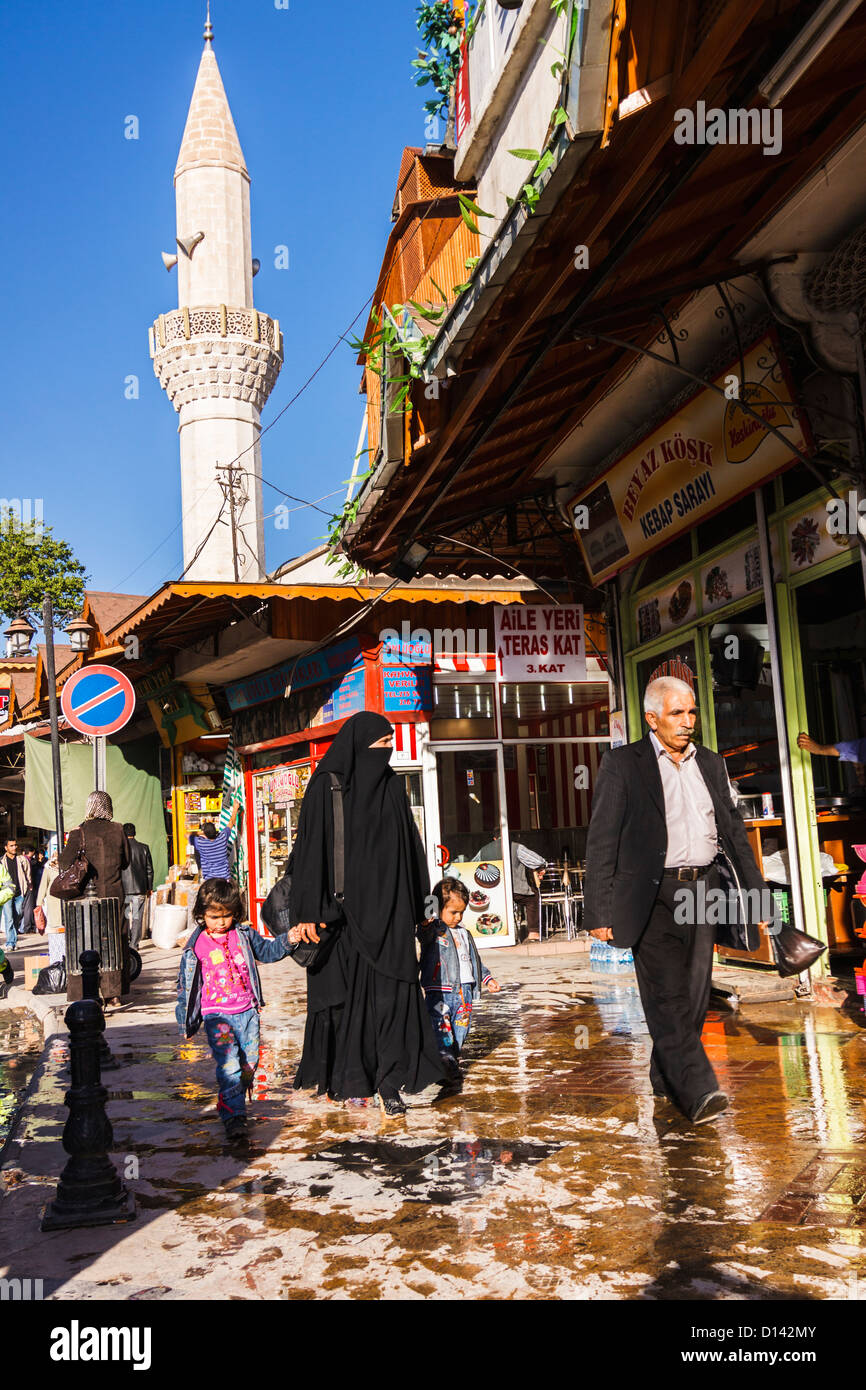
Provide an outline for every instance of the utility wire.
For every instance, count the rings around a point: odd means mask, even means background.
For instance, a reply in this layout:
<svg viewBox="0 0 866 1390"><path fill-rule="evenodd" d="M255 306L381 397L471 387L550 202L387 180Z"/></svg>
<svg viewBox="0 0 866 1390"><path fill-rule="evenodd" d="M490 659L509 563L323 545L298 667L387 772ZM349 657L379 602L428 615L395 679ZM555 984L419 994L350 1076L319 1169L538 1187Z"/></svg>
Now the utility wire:
<svg viewBox="0 0 866 1390"><path fill-rule="evenodd" d="M181 573L177 582L183 579L187 572L200 556L212 534L221 520L228 499L224 498L216 517L208 531L197 547L195 552Z"/></svg>

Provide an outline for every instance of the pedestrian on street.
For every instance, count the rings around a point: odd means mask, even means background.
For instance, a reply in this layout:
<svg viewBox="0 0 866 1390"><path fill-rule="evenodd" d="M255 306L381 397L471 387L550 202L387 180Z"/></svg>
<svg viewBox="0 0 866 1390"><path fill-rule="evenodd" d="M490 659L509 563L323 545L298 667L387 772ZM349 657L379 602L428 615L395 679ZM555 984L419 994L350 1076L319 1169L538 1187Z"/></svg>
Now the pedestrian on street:
<svg viewBox="0 0 866 1390"><path fill-rule="evenodd" d="M470 1029L474 1002L480 999L483 986L495 994L501 987L484 965L472 934L461 923L469 901L469 890L459 878L447 877L436 884L432 891L438 906L438 916L419 927L421 983L425 993L425 1003L439 1043L440 1052L449 1075L455 1080L460 1079L459 1058Z"/></svg>
<svg viewBox="0 0 866 1390"><path fill-rule="evenodd" d="M50 894L50 886L59 873L58 855L55 851L44 868L37 893L37 906L41 907L45 914L46 924L45 928L49 952L49 965L56 964L65 959L65 933L62 915L62 904L59 899Z"/></svg>
<svg viewBox="0 0 866 1390"><path fill-rule="evenodd" d="M219 833L213 822L204 822L201 826L201 836L192 835L190 839L203 879L214 877L229 879L231 875L229 859L230 849L230 836L236 822L240 807L239 802L235 802L227 825Z"/></svg>
<svg viewBox="0 0 866 1390"><path fill-rule="evenodd" d="M31 862L31 866L32 886L34 894L38 894L39 887L46 863L46 856L44 850L38 850L33 856Z"/></svg>
<svg viewBox="0 0 866 1390"><path fill-rule="evenodd" d="M118 898L124 961L122 969L102 969L100 973L100 987L108 1005L120 1006L123 989L128 987L129 972L127 943L128 939L124 916L123 870L129 866L129 846L122 824L113 821L113 802L106 791L94 791L86 798L84 822L71 831L59 861L61 870L70 867L82 849L91 866L84 887L93 882L98 898Z"/></svg>
<svg viewBox="0 0 866 1390"><path fill-rule="evenodd" d="M7 952L16 949L19 930L22 922L27 894L31 892L32 887L30 863L25 854L18 854L18 842L14 837L6 840L2 865L3 872L0 876L14 888L14 894L3 905L0 915L0 920L4 933L4 942Z"/></svg>
<svg viewBox="0 0 866 1390"><path fill-rule="evenodd" d="M720 868L733 875L738 892L727 895L728 917L733 900L737 903L737 920L723 924L733 933L744 932L750 949L758 942L748 934L761 915L754 902L766 902L766 886L759 872L742 821L733 804L723 758L692 741L697 715L693 689L681 680L664 676L648 684L643 703L649 731L641 741L605 753L596 784L588 835L584 925L594 937L633 949L638 986L653 1046L649 1072L654 1094L672 1100L695 1124L713 1120L728 1105L700 1039L709 999L714 945L714 929L704 921L709 890L720 888Z"/></svg>
<svg viewBox="0 0 866 1390"><path fill-rule="evenodd" d="M540 882L548 863L543 857L522 844L512 839L511 844L511 858L513 897L515 903L524 906L526 915L526 928L520 940L540 941Z"/></svg>
<svg viewBox="0 0 866 1390"><path fill-rule="evenodd" d="M19 933L24 936L36 930L34 914L36 890L39 876L37 871L34 851L28 847L24 852L30 876L30 885L24 896L24 901L22 905Z"/></svg>
<svg viewBox="0 0 866 1390"><path fill-rule="evenodd" d="M226 879L209 878L201 886L192 912L196 926L183 952L178 976L176 1017L182 1036L191 1039L203 1024L216 1065L218 1092L217 1108L230 1140L243 1139L247 1133L246 1093L251 1089L259 1061L260 1039L259 1014L264 1001L256 960L270 964L291 954L287 935L266 939L242 922L243 910L237 885Z"/></svg>
<svg viewBox="0 0 866 1390"><path fill-rule="evenodd" d="M313 1088L340 1101L377 1095L386 1114L402 1114L406 1108L399 1091L414 1093L447 1079L420 987L414 932L423 919L429 880L424 852L402 782L389 766L394 732L385 716L364 710L346 721L310 780L302 802L296 841L291 859L290 936L293 941L320 941L319 928L337 929L323 961L307 971L307 1016L303 1052L294 1084L297 1089ZM344 895L341 903L334 896L334 816L330 772L335 774L341 786L344 829Z"/></svg>
<svg viewBox="0 0 866 1390"><path fill-rule="evenodd" d="M125 898L125 914L128 927L129 943L132 948L137 948L141 939L144 908L153 886L153 864L150 850L148 845L135 839L136 829L134 823L125 823L123 829L128 841L130 861L122 876Z"/></svg>

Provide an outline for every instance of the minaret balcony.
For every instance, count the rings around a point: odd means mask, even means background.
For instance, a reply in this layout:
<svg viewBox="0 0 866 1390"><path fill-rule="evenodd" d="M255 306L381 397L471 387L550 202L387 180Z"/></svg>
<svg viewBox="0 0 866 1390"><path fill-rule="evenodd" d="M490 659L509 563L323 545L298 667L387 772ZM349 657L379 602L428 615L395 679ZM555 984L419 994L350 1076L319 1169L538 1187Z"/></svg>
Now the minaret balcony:
<svg viewBox="0 0 866 1390"><path fill-rule="evenodd" d="M177 411L190 402L221 396L246 401L260 411L269 397L283 363L283 343L278 321L254 309L238 309L220 305L193 309L183 308L159 316L149 331L150 351L156 376Z"/></svg>

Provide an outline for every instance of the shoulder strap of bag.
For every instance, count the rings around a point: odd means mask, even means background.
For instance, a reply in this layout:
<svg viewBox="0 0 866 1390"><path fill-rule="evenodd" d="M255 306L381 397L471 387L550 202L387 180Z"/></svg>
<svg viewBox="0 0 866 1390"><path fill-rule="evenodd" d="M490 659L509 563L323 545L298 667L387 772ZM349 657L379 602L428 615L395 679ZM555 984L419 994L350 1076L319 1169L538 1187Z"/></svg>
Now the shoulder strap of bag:
<svg viewBox="0 0 866 1390"><path fill-rule="evenodd" d="M337 902L342 902L344 894L344 875L345 853L344 826L342 794L341 785L335 773L329 773L331 785L334 828L334 895Z"/></svg>

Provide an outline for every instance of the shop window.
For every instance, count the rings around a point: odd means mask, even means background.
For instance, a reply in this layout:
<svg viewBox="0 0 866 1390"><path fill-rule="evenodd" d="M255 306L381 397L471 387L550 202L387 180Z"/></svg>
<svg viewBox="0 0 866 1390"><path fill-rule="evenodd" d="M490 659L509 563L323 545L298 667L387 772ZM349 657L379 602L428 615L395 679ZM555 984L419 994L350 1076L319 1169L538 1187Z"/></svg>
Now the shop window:
<svg viewBox="0 0 866 1390"><path fill-rule="evenodd" d="M394 768L402 782L407 795L412 815L419 833L422 843L425 843L425 831L423 793L421 773L417 771L406 771Z"/></svg>
<svg viewBox="0 0 866 1390"><path fill-rule="evenodd" d="M808 733L821 744L830 745L866 737L866 615L860 566L856 564L816 579L795 590L807 713ZM866 766L832 757L814 756L811 761L817 809L830 809L830 802L840 798L860 804L866 792Z"/></svg>
<svg viewBox="0 0 866 1390"><path fill-rule="evenodd" d="M698 525L697 530L698 552L703 554L727 542L742 531L756 527L756 516L754 498L752 493L729 504L720 512Z"/></svg>
<svg viewBox="0 0 866 1390"><path fill-rule="evenodd" d="M743 811L749 819L762 817L762 796L772 795L776 816L782 812L782 784L765 608L762 603L726 622L716 623L710 631L710 644L717 751L724 757L729 778L739 794Z"/></svg>
<svg viewBox="0 0 866 1390"><path fill-rule="evenodd" d="M502 861L499 786L496 751L491 748L436 752L441 842L449 863L489 860Z"/></svg>
<svg viewBox="0 0 866 1390"><path fill-rule="evenodd" d="M781 477L783 505L788 505L814 492L820 485L814 473L802 463L798 462L786 471Z"/></svg>
<svg viewBox="0 0 866 1390"><path fill-rule="evenodd" d="M285 871L297 831L302 799L310 776L310 764L290 766L282 766L253 774L253 808L255 820L256 866L257 897L264 899Z"/></svg>
<svg viewBox="0 0 866 1390"><path fill-rule="evenodd" d="M665 579L675 570L691 562L692 558L691 533L686 532L671 541L648 557L640 574L639 585L641 589L651 584Z"/></svg>
<svg viewBox="0 0 866 1390"><path fill-rule="evenodd" d="M430 725L432 740L458 739L475 739L495 737L494 686L492 682L437 682L433 686L433 712Z"/></svg>
<svg viewBox="0 0 866 1390"><path fill-rule="evenodd" d="M503 684L500 688L500 702L503 737L535 739L562 737L606 737L609 732L609 688L606 682L567 683L539 683Z"/></svg>
<svg viewBox="0 0 866 1390"><path fill-rule="evenodd" d="M701 729L697 658L694 640L681 640L662 653L642 660L637 666L638 690L640 717L643 722L643 699L645 689L651 681L664 676L674 677L685 681L695 691L698 708L698 718L695 728L695 741L701 742Z"/></svg>
<svg viewBox="0 0 866 1390"><path fill-rule="evenodd" d="M310 758L310 743L302 742L277 749L263 750L250 756L248 764L251 770L255 771L266 768L272 768L286 764L297 762L307 762Z"/></svg>

